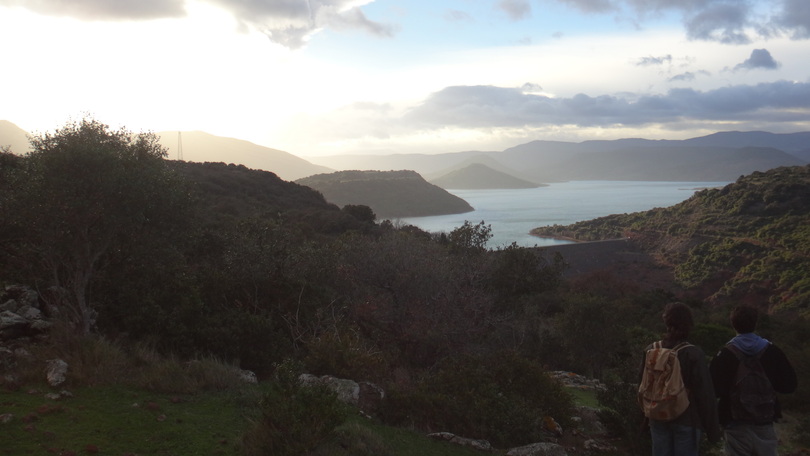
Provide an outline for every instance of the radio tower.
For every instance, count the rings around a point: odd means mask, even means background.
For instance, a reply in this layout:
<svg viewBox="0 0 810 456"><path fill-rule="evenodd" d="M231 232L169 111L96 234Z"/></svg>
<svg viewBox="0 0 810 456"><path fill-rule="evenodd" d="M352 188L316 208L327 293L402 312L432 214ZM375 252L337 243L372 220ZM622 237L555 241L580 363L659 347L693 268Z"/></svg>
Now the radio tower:
<svg viewBox="0 0 810 456"><path fill-rule="evenodd" d="M179 130L178 133L178 144L177 159L181 161L183 160L183 153L182 138L182 134Z"/></svg>

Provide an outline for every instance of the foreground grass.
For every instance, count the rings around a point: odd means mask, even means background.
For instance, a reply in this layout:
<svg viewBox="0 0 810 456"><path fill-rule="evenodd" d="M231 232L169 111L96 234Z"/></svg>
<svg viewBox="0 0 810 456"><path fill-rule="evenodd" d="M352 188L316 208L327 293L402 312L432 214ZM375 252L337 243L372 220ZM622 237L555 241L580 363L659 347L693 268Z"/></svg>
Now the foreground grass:
<svg viewBox="0 0 810 456"><path fill-rule="evenodd" d="M191 395L162 394L116 386L82 387L71 390L71 396L54 399L45 396L53 391L48 387L25 388L12 392L0 391L0 455L84 455L88 454L111 455L240 455L240 437L251 425L251 418L257 414L256 404L261 394L261 387L245 388L237 392L210 392ZM364 455L387 456L480 456L481 452L434 440L420 433L385 426L360 416L354 416L337 428L329 439L312 452L312 456L357 456Z"/></svg>
<svg viewBox="0 0 810 456"><path fill-rule="evenodd" d="M233 393L209 393L192 396L172 396L115 387L87 387L72 391L73 396L56 400L45 397L46 389L0 393L0 414L13 414L9 422L0 425L0 454L14 455L37 454L103 454L116 455L139 454L176 455L236 455L239 437L245 428L247 417Z"/></svg>

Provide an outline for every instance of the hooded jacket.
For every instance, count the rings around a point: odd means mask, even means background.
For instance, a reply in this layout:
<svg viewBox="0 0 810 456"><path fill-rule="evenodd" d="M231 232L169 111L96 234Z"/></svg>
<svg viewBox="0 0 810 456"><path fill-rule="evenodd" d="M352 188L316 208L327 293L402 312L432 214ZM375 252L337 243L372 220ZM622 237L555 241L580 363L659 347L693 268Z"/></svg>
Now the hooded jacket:
<svg viewBox="0 0 810 456"><path fill-rule="evenodd" d="M774 389L777 393L786 394L794 392L797 386L797 379L795 371L782 350L767 340L753 333L738 334L727 343L733 345L745 354L751 356L765 349L760 358L760 362ZM729 348L724 347L715 355L710 364L710 371L715 392L719 399L718 406L718 414L720 423L724 426L734 421L731 416L730 403L730 394L739 364L739 360ZM782 417L780 404L777 397L775 405L774 417L770 422L775 422ZM766 423L753 423L757 424L768 424Z"/></svg>

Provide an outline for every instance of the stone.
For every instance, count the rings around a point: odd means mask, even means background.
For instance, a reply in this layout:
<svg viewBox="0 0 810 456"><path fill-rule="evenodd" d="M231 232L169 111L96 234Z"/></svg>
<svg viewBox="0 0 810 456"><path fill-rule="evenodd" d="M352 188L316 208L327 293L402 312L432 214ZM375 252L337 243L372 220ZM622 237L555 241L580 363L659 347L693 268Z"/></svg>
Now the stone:
<svg viewBox="0 0 810 456"><path fill-rule="evenodd" d="M439 440L444 440L452 443L482 451L490 451L492 448L491 443L485 440L471 439L457 436L449 432L440 432L436 433L428 434L428 437Z"/></svg>
<svg viewBox="0 0 810 456"><path fill-rule="evenodd" d="M18 310L19 306L19 305L16 300L12 299L11 299L1 304L0 305L0 312L8 311L12 312L16 312Z"/></svg>
<svg viewBox="0 0 810 456"><path fill-rule="evenodd" d="M253 372L249 370L242 370L240 369L238 374L240 379L245 382L248 383L253 384L257 384L258 382L257 375Z"/></svg>
<svg viewBox="0 0 810 456"><path fill-rule="evenodd" d="M540 442L508 450L506 454L508 456L568 456L565 448L560 445L554 443Z"/></svg>
<svg viewBox="0 0 810 456"><path fill-rule="evenodd" d="M4 329L9 328L16 326L23 326L28 324L27 320L21 316L13 312L9 311L4 311L0 313L0 329Z"/></svg>
<svg viewBox="0 0 810 456"><path fill-rule="evenodd" d="M60 359L54 359L50 360L47 360L47 379L48 383L52 386L57 386L63 383L66 379L65 375L66 375L68 368L68 364L64 361Z"/></svg>

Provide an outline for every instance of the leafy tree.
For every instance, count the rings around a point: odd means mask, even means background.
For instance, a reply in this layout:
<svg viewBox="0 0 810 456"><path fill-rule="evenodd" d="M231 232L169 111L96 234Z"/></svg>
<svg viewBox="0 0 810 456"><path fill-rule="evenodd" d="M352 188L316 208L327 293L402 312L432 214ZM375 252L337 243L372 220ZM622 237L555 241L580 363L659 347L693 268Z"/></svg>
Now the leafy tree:
<svg viewBox="0 0 810 456"><path fill-rule="evenodd" d="M120 261L131 251L159 238L158 233L176 225L182 217L187 200L179 179L167 168L165 160L166 152L154 134L145 133L135 135L124 129L114 130L90 117L67 124L56 132L37 135L31 139L32 151L24 157L24 162L11 178L17 182L7 203L12 207L14 244L10 252L16 261L41 283L63 290L60 304L66 304L67 316L83 334L89 332L95 317L95 312L89 291L94 280L112 261Z"/></svg>
<svg viewBox="0 0 810 456"><path fill-rule="evenodd" d="M491 225L487 225L482 221L474 225L470 222L465 220L462 226L455 228L448 236L448 241L451 252L456 253L462 253L483 252L486 248L486 244L492 238Z"/></svg>

